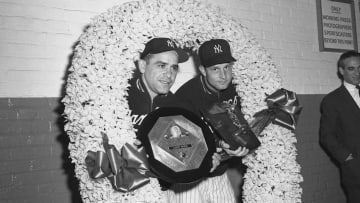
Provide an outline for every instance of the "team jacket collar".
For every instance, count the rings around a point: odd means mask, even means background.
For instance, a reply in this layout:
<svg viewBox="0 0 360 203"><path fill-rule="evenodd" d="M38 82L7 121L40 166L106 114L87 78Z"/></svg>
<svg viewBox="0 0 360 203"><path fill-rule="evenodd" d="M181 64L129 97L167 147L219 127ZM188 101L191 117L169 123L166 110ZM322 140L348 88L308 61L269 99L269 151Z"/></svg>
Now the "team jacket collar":
<svg viewBox="0 0 360 203"><path fill-rule="evenodd" d="M203 91L208 94L211 95L219 96L220 92L217 92L213 91L210 89L205 81L205 79L203 75L200 75L200 79L202 86Z"/></svg>
<svg viewBox="0 0 360 203"><path fill-rule="evenodd" d="M147 93L145 84L144 83L141 77L139 77L136 81L136 86L138 90L144 93Z"/></svg>

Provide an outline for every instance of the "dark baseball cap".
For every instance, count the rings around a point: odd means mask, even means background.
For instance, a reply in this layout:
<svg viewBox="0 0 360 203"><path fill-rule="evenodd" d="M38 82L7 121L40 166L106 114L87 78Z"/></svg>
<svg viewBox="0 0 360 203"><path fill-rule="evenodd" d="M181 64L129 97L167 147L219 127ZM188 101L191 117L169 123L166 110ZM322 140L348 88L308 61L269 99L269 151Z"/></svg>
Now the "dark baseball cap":
<svg viewBox="0 0 360 203"><path fill-rule="evenodd" d="M199 55L201 62L204 67L209 67L217 64L228 63L236 61L236 60L231 54L230 46L228 42L226 40L222 39L212 39L210 40L205 42L200 46L199 51Z"/></svg>
<svg viewBox="0 0 360 203"><path fill-rule="evenodd" d="M146 43L145 48L141 54L139 58L144 59L147 55L151 54L155 54L164 52L169 51L176 51L178 55L178 62L180 63L184 62L188 60L189 56L186 51L185 51L180 48L178 48L174 40L173 40L169 38L154 38L152 39Z"/></svg>

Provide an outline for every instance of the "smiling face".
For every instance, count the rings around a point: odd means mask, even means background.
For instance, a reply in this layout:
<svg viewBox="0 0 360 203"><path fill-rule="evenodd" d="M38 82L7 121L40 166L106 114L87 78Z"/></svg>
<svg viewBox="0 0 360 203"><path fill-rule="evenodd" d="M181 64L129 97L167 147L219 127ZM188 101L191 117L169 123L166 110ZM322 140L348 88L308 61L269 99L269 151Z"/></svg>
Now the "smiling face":
<svg viewBox="0 0 360 203"><path fill-rule="evenodd" d="M143 80L147 88L152 99L159 94L167 94L174 83L178 70L178 54L174 51L169 51L160 53L148 55L144 60L140 60L139 67L140 71L142 74Z"/></svg>
<svg viewBox="0 0 360 203"><path fill-rule="evenodd" d="M344 81L346 81L346 82L354 85L358 85L360 82L360 57L357 57L353 56L355 57L350 57L343 60L343 67L339 67L339 72L343 77Z"/></svg>
<svg viewBox="0 0 360 203"><path fill-rule="evenodd" d="M232 80L232 69L233 63L225 63L221 64L217 64L209 67L206 67L200 66L200 70L201 74L205 77L205 81L209 88L213 90L214 91L219 91L224 90L228 87Z"/></svg>

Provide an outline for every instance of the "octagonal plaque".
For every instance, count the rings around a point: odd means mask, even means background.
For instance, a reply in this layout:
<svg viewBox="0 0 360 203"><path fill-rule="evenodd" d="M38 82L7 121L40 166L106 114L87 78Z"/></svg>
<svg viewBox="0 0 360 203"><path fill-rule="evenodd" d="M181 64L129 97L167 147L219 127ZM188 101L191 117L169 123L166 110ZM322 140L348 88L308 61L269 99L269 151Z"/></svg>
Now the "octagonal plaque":
<svg viewBox="0 0 360 203"><path fill-rule="evenodd" d="M148 155L151 170L160 178L171 183L188 183L196 181L207 176L212 165L212 155L215 151L215 143L213 135L211 131L204 121L196 115L191 112L181 108L169 107L163 107L152 112L144 119L138 132L138 136L145 148Z"/></svg>

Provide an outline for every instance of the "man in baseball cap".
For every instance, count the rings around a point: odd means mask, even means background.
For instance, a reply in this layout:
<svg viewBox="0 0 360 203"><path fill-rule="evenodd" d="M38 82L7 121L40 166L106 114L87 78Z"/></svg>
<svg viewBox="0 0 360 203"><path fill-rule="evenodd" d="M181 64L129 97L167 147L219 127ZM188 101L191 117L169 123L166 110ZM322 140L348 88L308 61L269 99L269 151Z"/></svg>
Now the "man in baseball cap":
<svg viewBox="0 0 360 203"><path fill-rule="evenodd" d="M232 80L232 69L233 63L237 60L232 56L229 43L223 39L214 39L207 41L202 44L199 49L199 55L201 63L199 69L203 77L202 78L206 88L213 92L218 92L227 89Z"/></svg>
<svg viewBox="0 0 360 203"><path fill-rule="evenodd" d="M185 62L189 57L185 51L177 47L175 41L169 38L153 38L147 42L143 51L140 55L140 59L138 62L138 68L141 76L134 79L138 82L134 87L139 87L141 88L136 88L145 94L137 94L134 98L132 92L132 91L129 92L129 102L131 107L133 103L139 102L139 97L143 98L142 104L135 108L138 109L144 109L140 112L134 111L141 115L145 115L160 105L153 99L167 96L170 91L170 89L174 83L178 70L178 63ZM143 101L149 101L149 104L143 104ZM134 81L130 81L131 86L133 82ZM129 90L132 90L133 85Z"/></svg>
<svg viewBox="0 0 360 203"><path fill-rule="evenodd" d="M138 69L140 73L135 75L129 82L130 86L128 92L128 104L131 111L132 124L137 131L140 127L144 118L152 111L159 107L171 106L173 102L173 95L170 91L170 89L174 83L178 70L178 63L185 62L189 57L186 52L178 48L176 44L172 39L166 38L153 38L147 42L143 51L140 55L140 59L138 62ZM164 188L168 187L165 183L161 183ZM141 143L138 139L135 144L140 145Z"/></svg>
<svg viewBox="0 0 360 203"><path fill-rule="evenodd" d="M236 60L232 55L229 43L223 39L212 39L203 43L200 47L198 53L201 63L199 67L200 74L196 77L190 80L180 87L175 94L176 99L180 102L182 102L184 107L202 117L202 112L215 103L224 102L238 106L240 108L241 101L232 82L232 69L233 65ZM179 203L186 203L190 196L194 202L220 202L235 203L236 201L233 189L226 173L228 166L227 162L222 162L210 175L207 179L195 184L181 185L175 184L168 194L170 202ZM231 151L227 143L221 142L222 148L231 156L242 157L248 154L249 150L243 147Z"/></svg>

